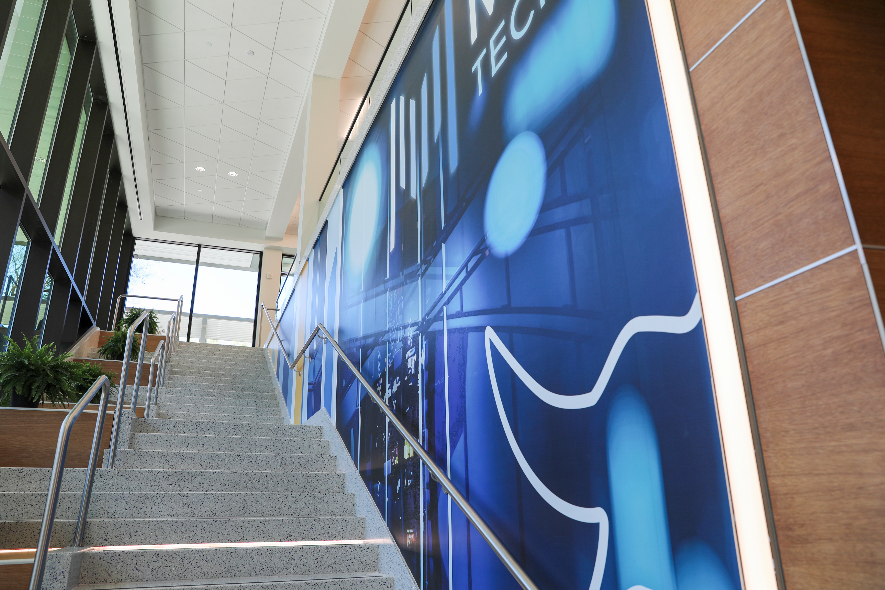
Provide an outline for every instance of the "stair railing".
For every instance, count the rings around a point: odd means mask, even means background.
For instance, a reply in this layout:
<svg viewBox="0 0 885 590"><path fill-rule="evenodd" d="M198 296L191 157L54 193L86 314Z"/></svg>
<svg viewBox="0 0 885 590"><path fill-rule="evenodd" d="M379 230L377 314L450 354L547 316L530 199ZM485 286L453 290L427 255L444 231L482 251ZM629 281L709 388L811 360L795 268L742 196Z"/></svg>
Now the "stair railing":
<svg viewBox="0 0 885 590"><path fill-rule="evenodd" d="M178 336L180 327L180 320L183 303L183 295L176 299L163 297L149 296L125 293L118 296L115 309L111 330L115 330L122 300L129 297L147 299L169 301L177 301L177 307L175 312L172 316L178 318L175 323L175 328L174 333ZM177 338L174 339L177 343Z"/></svg>
<svg viewBox="0 0 885 590"><path fill-rule="evenodd" d="M121 420L126 388L128 379L133 336L137 327L142 326L142 333L133 388L133 401L137 396L140 386L142 367L147 341L149 323L147 320L152 310L145 310L128 329L119 386L118 397L115 409L115 414L111 437L110 447L109 468L113 468L115 464L115 458L118 440L118 434Z"/></svg>
<svg viewBox="0 0 885 590"><path fill-rule="evenodd" d="M145 418L149 418L149 413L152 403L156 403L156 399L160 388L165 381L167 366L167 353L171 345L170 341L172 332L172 328L176 321L177 314L174 311L167 324L166 334L166 338L160 342L151 359L148 389L148 394L145 405ZM134 393L131 405L131 411L135 413L136 407L137 397ZM158 361L156 365L157 369L155 374L155 361Z"/></svg>
<svg viewBox="0 0 885 590"><path fill-rule="evenodd" d="M329 343L367 391L372 399L428 468L433 479L438 482L479 532L515 579L524 590L539 590L537 587L482 518L472 507L438 465L433 460L429 454L401 422L379 394L344 352L322 323L318 323L293 361L289 358L284 345L263 302L261 307L280 346L281 351L290 369L297 371L296 366L306 353L313 340L317 337Z"/></svg>
<svg viewBox="0 0 885 590"><path fill-rule="evenodd" d="M102 393L94 434L75 533L73 545L78 547L82 545L94 477L109 398L110 382L106 376L100 376L90 388L68 413L60 428L53 466L51 472L49 488L38 540L29 588L35 590L41 588L61 486L69 440L74 424L77 419L100 389Z"/></svg>

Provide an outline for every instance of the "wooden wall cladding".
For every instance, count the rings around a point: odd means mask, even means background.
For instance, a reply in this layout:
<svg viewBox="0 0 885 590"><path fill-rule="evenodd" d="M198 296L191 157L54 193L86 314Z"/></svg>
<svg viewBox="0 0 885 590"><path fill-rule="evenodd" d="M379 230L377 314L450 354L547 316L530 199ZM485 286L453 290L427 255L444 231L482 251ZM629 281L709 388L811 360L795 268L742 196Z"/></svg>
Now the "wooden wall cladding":
<svg viewBox="0 0 885 590"><path fill-rule="evenodd" d="M736 294L740 295L854 244L853 238L788 9L783 0L768 0L693 71L692 81Z"/></svg>
<svg viewBox="0 0 885 590"><path fill-rule="evenodd" d="M885 250L866 248L864 250L870 273L879 305L880 310L885 310Z"/></svg>
<svg viewBox="0 0 885 590"><path fill-rule="evenodd" d="M5 565L0 560L0 590L27 590L29 587L31 574L33 569L31 564L23 564Z"/></svg>
<svg viewBox="0 0 885 590"><path fill-rule="evenodd" d="M675 0L675 4L687 60L689 67L695 64L747 14L760 0Z"/></svg>
<svg viewBox="0 0 885 590"><path fill-rule="evenodd" d="M786 584L788 589L863 589L880 587L885 576L885 493L885 360L858 258L853 252L760 292L739 302L739 313Z"/></svg>
<svg viewBox="0 0 885 590"><path fill-rule="evenodd" d="M881 0L793 0L798 23L855 216L860 237L864 244L885 246L885 3Z"/></svg>

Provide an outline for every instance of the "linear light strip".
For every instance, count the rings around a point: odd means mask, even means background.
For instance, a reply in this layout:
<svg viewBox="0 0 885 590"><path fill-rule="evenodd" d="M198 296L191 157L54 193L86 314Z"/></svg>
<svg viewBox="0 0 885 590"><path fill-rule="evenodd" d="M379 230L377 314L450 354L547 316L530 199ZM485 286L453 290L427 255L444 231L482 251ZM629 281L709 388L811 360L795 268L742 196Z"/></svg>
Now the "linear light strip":
<svg viewBox="0 0 885 590"><path fill-rule="evenodd" d="M777 590L777 584L762 491L738 349L736 332L720 243L688 78L689 74L678 36L674 9L670 0L646 0L671 130L690 241L697 278L718 412L744 587L750 590Z"/></svg>
<svg viewBox="0 0 885 590"><path fill-rule="evenodd" d="M858 250L858 246L854 245L840 251L819 260L797 270L782 276L759 287L753 289L739 296L735 297L735 301L739 301L747 297L780 283L837 258L854 251Z"/></svg>

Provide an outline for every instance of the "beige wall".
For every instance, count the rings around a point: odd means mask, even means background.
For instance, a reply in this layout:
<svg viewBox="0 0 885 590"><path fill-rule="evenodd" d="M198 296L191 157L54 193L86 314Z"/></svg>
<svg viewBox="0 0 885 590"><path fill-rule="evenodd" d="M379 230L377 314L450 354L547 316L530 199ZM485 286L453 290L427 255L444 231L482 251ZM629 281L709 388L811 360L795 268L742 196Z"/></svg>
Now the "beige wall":
<svg viewBox="0 0 885 590"><path fill-rule="evenodd" d="M688 64L694 67L691 77L735 293L751 390L784 584L789 589L870 588L881 584L885 574L885 383L885 358L869 287L857 249L826 259L858 244L815 97L787 0L767 0L748 16L759 0L675 0Z"/></svg>
<svg viewBox="0 0 885 590"><path fill-rule="evenodd" d="M271 318L275 320L276 312L271 310L276 307L276 300L280 286L282 250L275 248L266 248L263 253L262 264L262 273L259 292L259 301L267 307ZM259 304L258 314L259 322L255 346L262 346L270 333L270 326Z"/></svg>

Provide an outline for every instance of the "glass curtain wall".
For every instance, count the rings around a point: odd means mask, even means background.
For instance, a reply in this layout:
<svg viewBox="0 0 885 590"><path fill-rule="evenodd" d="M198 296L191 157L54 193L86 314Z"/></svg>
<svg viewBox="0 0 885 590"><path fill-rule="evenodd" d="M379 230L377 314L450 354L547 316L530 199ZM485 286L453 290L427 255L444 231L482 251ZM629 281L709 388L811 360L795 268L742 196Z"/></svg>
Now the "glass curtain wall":
<svg viewBox="0 0 885 590"><path fill-rule="evenodd" d="M38 204L41 200L44 175L50 155L61 106L63 101L73 55L77 40L76 26L72 15L71 15L56 67L48 103L41 130L34 163L29 180L29 187Z"/></svg>
<svg viewBox="0 0 885 590"><path fill-rule="evenodd" d="M187 340L188 314L190 312L198 250L197 246L183 244L136 240L135 248L131 267L127 292L133 294L176 299L183 295L184 299L182 309L183 316L180 322L179 340ZM167 301L133 297L125 299L126 310L136 307L156 310L159 320L161 333L165 333L168 321L177 306L176 301Z"/></svg>
<svg viewBox="0 0 885 590"><path fill-rule="evenodd" d="M196 285L196 294L189 341L244 346L252 346L254 334L260 265L260 253L221 249L202 246Z"/></svg>
<svg viewBox="0 0 885 590"><path fill-rule="evenodd" d="M92 102L92 96L91 87L87 87L86 95L79 120L75 140L75 149L70 162L64 190L60 213L55 230L55 240L57 244L61 244L66 224L70 206L70 201L80 157L85 129L91 108Z"/></svg>
<svg viewBox="0 0 885 590"><path fill-rule="evenodd" d="M8 142L9 140L17 111L22 89L33 50L45 2L40 0L17 0L10 23L6 41L0 60L0 131Z"/></svg>
<svg viewBox="0 0 885 590"><path fill-rule="evenodd" d="M4 337L0 343L0 351L5 351L7 344L5 337L9 336L9 331L13 321L20 291L21 281L30 244L30 240L25 232L19 227L7 268L3 278L2 293L0 300L0 337Z"/></svg>

